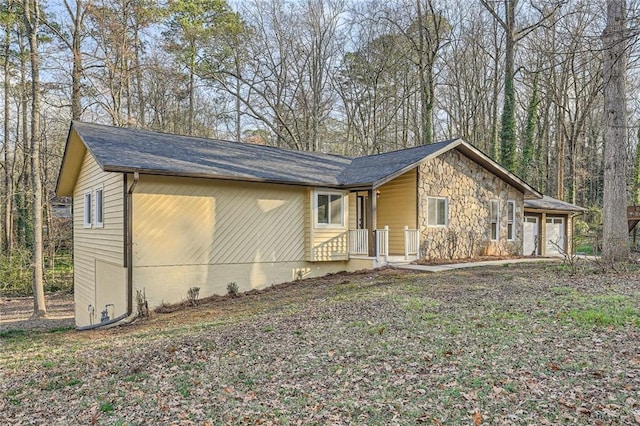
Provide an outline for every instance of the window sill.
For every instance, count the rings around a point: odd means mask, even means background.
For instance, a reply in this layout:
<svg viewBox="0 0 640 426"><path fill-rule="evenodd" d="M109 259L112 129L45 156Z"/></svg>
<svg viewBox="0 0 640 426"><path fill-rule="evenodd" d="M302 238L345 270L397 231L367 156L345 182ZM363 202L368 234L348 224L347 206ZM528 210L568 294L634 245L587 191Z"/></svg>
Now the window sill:
<svg viewBox="0 0 640 426"><path fill-rule="evenodd" d="M346 226L341 224L340 225L336 224L315 224L314 227L314 229L342 229L346 230Z"/></svg>

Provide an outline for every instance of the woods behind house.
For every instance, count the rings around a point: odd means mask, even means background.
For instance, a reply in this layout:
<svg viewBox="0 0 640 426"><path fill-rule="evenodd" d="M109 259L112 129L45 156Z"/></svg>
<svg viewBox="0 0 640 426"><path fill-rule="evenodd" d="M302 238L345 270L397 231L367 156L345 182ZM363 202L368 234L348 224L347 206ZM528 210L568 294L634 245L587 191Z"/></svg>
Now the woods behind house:
<svg viewBox="0 0 640 426"><path fill-rule="evenodd" d="M358 156L424 144L456 136L465 139L546 194L593 209L581 226L584 234L598 236L603 196L605 116L603 83L604 51L601 39L608 15L605 3L573 1L398 0L391 2L334 0L273 1L175 0L168 1L56 0L40 4L37 0L6 0L0 8L3 126L0 238L3 250L3 265L42 263L36 254L42 249L46 271L56 271L55 255L69 251L70 230L64 201L53 196L65 139L71 119L300 149ZM637 149L639 110L636 32L637 3L627 4L625 48L628 59L626 93L627 126L622 156L628 165L627 201L637 200L640 175ZM10 290L15 280L2 279L0 291Z"/></svg>

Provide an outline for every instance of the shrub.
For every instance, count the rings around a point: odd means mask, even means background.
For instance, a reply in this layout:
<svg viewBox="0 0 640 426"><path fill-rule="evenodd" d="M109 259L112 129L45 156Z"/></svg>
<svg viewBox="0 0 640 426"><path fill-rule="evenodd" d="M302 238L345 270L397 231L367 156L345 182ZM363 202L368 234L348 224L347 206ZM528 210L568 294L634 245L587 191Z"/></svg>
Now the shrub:
<svg viewBox="0 0 640 426"><path fill-rule="evenodd" d="M227 285L227 291L229 295L234 296L234 297L238 295L239 289L237 283L233 282L229 282Z"/></svg>
<svg viewBox="0 0 640 426"><path fill-rule="evenodd" d="M4 254L0 254L0 293L7 294L15 294L26 295L32 293L31 284L32 284L31 259L31 255L29 251L25 249L15 249L10 255Z"/></svg>
<svg viewBox="0 0 640 426"><path fill-rule="evenodd" d="M190 287L187 293L189 302L193 306L195 306L199 297L199 292L200 288L198 287Z"/></svg>

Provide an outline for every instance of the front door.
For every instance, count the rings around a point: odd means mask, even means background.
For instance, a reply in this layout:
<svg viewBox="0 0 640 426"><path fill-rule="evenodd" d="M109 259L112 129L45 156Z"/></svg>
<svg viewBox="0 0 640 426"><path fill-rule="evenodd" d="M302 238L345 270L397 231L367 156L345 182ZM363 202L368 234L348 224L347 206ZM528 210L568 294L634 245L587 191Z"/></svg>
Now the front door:
<svg viewBox="0 0 640 426"><path fill-rule="evenodd" d="M524 221L524 227L523 250L523 255L527 256L532 255L536 255L538 251L537 247L538 245L538 218L534 216L525 216Z"/></svg>
<svg viewBox="0 0 640 426"><path fill-rule="evenodd" d="M546 255L561 255L565 253L564 224L564 218L556 217L547 217L546 222Z"/></svg>

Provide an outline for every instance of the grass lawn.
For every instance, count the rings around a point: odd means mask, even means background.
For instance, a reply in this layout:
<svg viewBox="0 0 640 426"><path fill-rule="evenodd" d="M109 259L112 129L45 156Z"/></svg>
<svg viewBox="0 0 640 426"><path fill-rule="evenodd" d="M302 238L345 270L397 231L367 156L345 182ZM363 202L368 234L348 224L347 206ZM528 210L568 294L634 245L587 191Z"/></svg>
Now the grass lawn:
<svg viewBox="0 0 640 426"><path fill-rule="evenodd" d="M210 302L116 329L78 333L67 329L50 332L8 331L0 333L0 424L390 424L533 424L640 424L640 270L603 274L585 271L571 277L557 264L525 264L427 274L393 271L336 276L280 286L260 294Z"/></svg>

